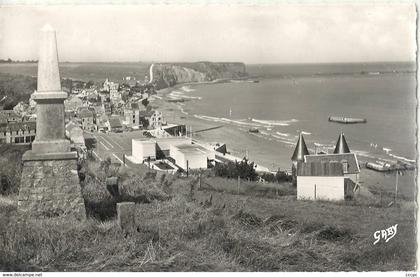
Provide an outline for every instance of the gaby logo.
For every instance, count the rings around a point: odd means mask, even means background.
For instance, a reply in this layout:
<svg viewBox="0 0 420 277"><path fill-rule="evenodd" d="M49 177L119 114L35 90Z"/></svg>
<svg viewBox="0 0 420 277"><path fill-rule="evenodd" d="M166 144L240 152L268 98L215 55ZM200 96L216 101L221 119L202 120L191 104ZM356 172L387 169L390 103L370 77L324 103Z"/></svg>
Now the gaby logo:
<svg viewBox="0 0 420 277"><path fill-rule="evenodd" d="M375 242L372 244L374 245L378 243L381 239L385 240L385 242L387 242L395 236L397 232L397 228L398 224L395 224L395 225L383 230L379 230L375 232L374 233L373 235L375 239Z"/></svg>

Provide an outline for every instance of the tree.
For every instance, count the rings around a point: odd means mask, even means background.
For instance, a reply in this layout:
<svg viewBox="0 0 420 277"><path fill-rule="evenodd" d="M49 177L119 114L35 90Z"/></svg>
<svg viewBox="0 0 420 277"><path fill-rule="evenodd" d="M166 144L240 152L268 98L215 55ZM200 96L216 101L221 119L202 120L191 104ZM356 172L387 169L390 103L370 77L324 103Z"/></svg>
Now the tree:
<svg viewBox="0 0 420 277"><path fill-rule="evenodd" d="M111 164L111 158L109 157L108 156L105 160L101 161L100 165L100 169L104 171L106 176L107 174L108 176L108 174Z"/></svg>
<svg viewBox="0 0 420 277"><path fill-rule="evenodd" d="M91 80L90 80L86 83L85 87L86 85L86 88L91 88L94 84L95 83Z"/></svg>
<svg viewBox="0 0 420 277"><path fill-rule="evenodd" d="M148 119L147 119L144 117L140 117L139 119L140 123L143 127L145 129L149 127L149 123Z"/></svg>
<svg viewBox="0 0 420 277"><path fill-rule="evenodd" d="M148 106L149 102L147 98L146 98L144 99L143 99L141 103L146 107Z"/></svg>

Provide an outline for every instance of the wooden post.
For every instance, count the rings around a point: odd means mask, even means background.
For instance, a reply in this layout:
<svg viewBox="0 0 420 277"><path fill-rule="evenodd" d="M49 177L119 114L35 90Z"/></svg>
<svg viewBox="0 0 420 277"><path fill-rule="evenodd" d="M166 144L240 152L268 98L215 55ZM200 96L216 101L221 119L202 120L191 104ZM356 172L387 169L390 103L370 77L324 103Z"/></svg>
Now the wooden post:
<svg viewBox="0 0 420 277"><path fill-rule="evenodd" d="M380 204L382 207L382 191L380 191Z"/></svg>
<svg viewBox="0 0 420 277"><path fill-rule="evenodd" d="M126 164L125 159L125 154L123 154L123 164L125 165Z"/></svg>
<svg viewBox="0 0 420 277"><path fill-rule="evenodd" d="M240 187L240 176L238 176L237 190L237 194L239 195Z"/></svg>
<svg viewBox="0 0 420 277"><path fill-rule="evenodd" d="M398 180L399 182L398 178L399 172L400 171L396 170L396 176L395 191L395 196L394 203L396 203L398 195Z"/></svg>
<svg viewBox="0 0 420 277"><path fill-rule="evenodd" d="M186 164L186 172L188 178L189 176L189 162L187 159Z"/></svg>
<svg viewBox="0 0 420 277"><path fill-rule="evenodd" d="M314 186L314 200L318 199L317 198L316 191L316 183Z"/></svg>
<svg viewBox="0 0 420 277"><path fill-rule="evenodd" d="M198 182L199 186L198 185L199 189L200 191L201 189L201 178L202 174L200 169L199 178L199 184Z"/></svg>

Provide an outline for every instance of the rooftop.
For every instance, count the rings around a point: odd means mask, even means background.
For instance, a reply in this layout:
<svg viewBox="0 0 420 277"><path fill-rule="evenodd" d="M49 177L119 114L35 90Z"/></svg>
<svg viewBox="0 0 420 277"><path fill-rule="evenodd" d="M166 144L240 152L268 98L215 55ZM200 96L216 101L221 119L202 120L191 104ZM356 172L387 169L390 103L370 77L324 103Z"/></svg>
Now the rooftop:
<svg viewBox="0 0 420 277"><path fill-rule="evenodd" d="M335 162L315 162L305 163L299 162L297 166L297 176L344 176L343 171L343 167L341 163Z"/></svg>
<svg viewBox="0 0 420 277"><path fill-rule="evenodd" d="M182 145L173 146L175 147L181 152L185 154L197 154L195 155L201 154L205 154L209 152L208 150L198 145L192 144L180 144Z"/></svg>
<svg viewBox="0 0 420 277"><path fill-rule="evenodd" d="M111 128L121 128L122 126L120 119L118 116L113 116L109 117L109 123Z"/></svg>
<svg viewBox="0 0 420 277"><path fill-rule="evenodd" d="M81 109L77 114L79 118L84 118L93 117L93 112L87 109Z"/></svg>
<svg viewBox="0 0 420 277"><path fill-rule="evenodd" d="M22 130L36 130L36 122L30 121L26 122L17 122L13 123L5 124L0 125L0 132L17 131Z"/></svg>
<svg viewBox="0 0 420 277"><path fill-rule="evenodd" d="M317 162L321 162L325 163L332 162L337 162L341 163L343 162L347 162L348 166L348 172L346 173L352 174L359 173L360 169L356 155L353 153L346 153L342 154L325 154L309 155L305 155L305 161L306 163Z"/></svg>

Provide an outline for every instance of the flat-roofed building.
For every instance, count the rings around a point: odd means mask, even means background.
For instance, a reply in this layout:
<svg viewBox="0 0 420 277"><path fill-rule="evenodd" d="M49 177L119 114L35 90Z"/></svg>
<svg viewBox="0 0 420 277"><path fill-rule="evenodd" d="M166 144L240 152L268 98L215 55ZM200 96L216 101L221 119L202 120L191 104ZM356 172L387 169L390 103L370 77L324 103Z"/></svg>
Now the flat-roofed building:
<svg viewBox="0 0 420 277"><path fill-rule="evenodd" d="M143 161L150 159L151 160L156 160L156 143L154 140L143 138L139 138L141 139L132 139L132 155L136 160Z"/></svg>
<svg viewBox="0 0 420 277"><path fill-rule="evenodd" d="M171 158L175 159L175 164L184 170L191 169L203 169L207 168L209 151L206 149L200 146L192 144L183 144L179 145L171 145L170 148Z"/></svg>
<svg viewBox="0 0 420 277"><path fill-rule="evenodd" d="M156 155L158 160L159 159L171 156L170 151L171 144L175 146L179 145L184 144L189 144L193 143L191 138L181 137L168 137L166 138L153 138L157 145L156 149L157 153Z"/></svg>

